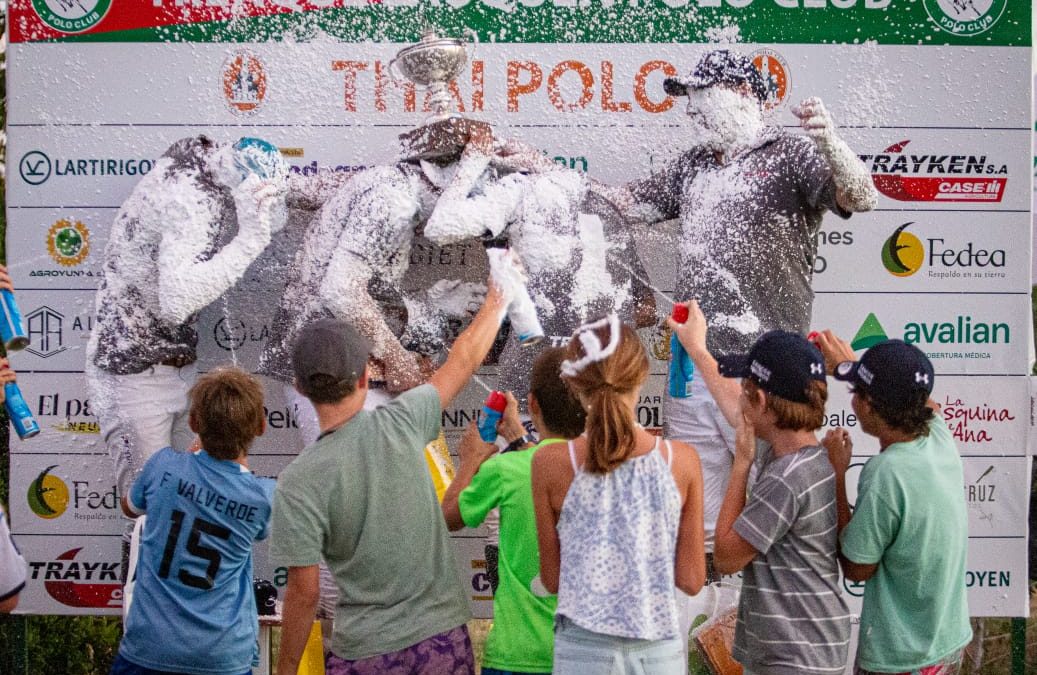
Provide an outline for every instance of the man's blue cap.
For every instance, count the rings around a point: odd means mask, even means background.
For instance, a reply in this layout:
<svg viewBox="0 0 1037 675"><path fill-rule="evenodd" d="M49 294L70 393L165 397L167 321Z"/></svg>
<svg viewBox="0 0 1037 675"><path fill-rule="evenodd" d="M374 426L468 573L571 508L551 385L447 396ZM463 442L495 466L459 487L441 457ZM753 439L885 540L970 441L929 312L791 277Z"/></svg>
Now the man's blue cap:
<svg viewBox="0 0 1037 675"><path fill-rule="evenodd" d="M768 393L793 402L808 403L807 391L811 381L826 382L823 356L816 346L797 333L777 330L762 334L747 354L724 355L718 358L719 373L726 377L749 378Z"/></svg>
<svg viewBox="0 0 1037 675"><path fill-rule="evenodd" d="M859 361L844 361L837 366L834 375L835 379L850 382L870 399L892 406L905 406L912 401L914 392L924 391L927 396L932 392L934 384L934 369L926 355L917 347L899 340L886 340L875 345L866 351Z"/></svg>

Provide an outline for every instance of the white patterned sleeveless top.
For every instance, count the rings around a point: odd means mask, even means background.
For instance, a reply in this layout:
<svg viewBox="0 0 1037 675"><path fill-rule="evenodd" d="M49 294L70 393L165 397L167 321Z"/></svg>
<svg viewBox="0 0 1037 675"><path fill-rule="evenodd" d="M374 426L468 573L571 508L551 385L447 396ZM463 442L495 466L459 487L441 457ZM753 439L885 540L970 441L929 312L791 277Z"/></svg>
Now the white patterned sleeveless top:
<svg viewBox="0 0 1037 675"><path fill-rule="evenodd" d="M586 472L577 465L573 443L569 441L569 451L575 474L562 506L558 524L561 562L557 612L586 630L609 635L652 640L673 638L679 635L674 573L676 542L681 510L681 497L671 472L672 446L666 440L667 456L664 460L658 439L655 448L647 454L630 459L605 475Z"/></svg>

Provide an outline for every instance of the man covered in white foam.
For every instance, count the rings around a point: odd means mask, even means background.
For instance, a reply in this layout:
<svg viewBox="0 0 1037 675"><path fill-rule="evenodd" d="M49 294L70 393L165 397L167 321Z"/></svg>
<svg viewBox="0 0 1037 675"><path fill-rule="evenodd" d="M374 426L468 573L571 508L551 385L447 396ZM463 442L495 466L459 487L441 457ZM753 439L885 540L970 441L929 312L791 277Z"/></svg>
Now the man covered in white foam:
<svg viewBox="0 0 1037 675"><path fill-rule="evenodd" d="M296 334L308 323L324 317L347 321L371 343L371 380L382 393L399 393L422 383L431 363L426 358L444 349L449 319L466 319L477 309L485 293L485 285L443 278L418 295L405 295L401 289L414 241L431 212L445 182L443 165L454 165L462 147L457 147L453 157L438 163L405 159L391 166L376 166L356 173L327 199L308 227L288 279L258 371L283 383L287 396L307 411L313 408L294 391L288 351ZM305 411L299 422L307 444L316 438L315 417Z"/></svg>
<svg viewBox="0 0 1037 675"><path fill-rule="evenodd" d="M523 414L527 412L530 376L535 360L547 347L567 345L573 332L589 318L608 313L619 314L622 320L643 325L654 323L654 296L641 280L647 278L631 237L631 229L613 204L593 190L593 184L585 175L549 162L543 171L523 172L508 159L512 142L497 143L493 156L467 147L426 225L424 234L439 245L474 238L489 240L495 245L507 242L508 248L487 248L488 258L498 284L521 283L515 294L530 298L545 339L536 346L525 344L523 324L511 311L512 334L499 358L496 388L514 393ZM485 519L488 569L493 579L498 539L496 511ZM527 273L524 277L497 274L496 264L509 255L518 258Z"/></svg>
<svg viewBox="0 0 1037 675"><path fill-rule="evenodd" d="M119 492L126 495L147 458L163 447L187 448L193 438L187 426L187 391L196 379L197 313L225 293L269 244L272 234L284 225L287 166L274 145L249 137L230 146L200 135L175 142L138 183L116 214L104 255L104 277L96 295L96 318L87 349L87 376L105 444L114 461Z"/></svg>
<svg viewBox="0 0 1037 675"><path fill-rule="evenodd" d="M811 97L793 109L807 135L795 134L765 123L761 106L767 91L761 74L746 57L723 49L707 53L688 76L664 81L667 94L686 97L691 147L661 171L616 190L616 198L625 211L649 222L679 217L680 233L676 294L679 299L696 298L709 318L709 350L716 354L746 352L762 332L777 329L806 333L809 329L813 298L811 283L819 230L826 210L844 218L875 207L878 195L864 165L837 134L831 118L821 100ZM700 453L704 477L706 551L712 550L713 532L734 455L734 432L720 413L700 379L694 380L689 398L668 398L664 407L669 436L694 444Z"/></svg>
<svg viewBox="0 0 1037 675"><path fill-rule="evenodd" d="M439 198L423 232L431 241L442 245L473 238L505 242L527 273L526 286L546 337L545 346L566 344L574 330L591 317L617 311L625 322L647 317L654 324L654 298L642 281L647 276L635 250L629 226L614 205L598 193L587 175L548 162L536 172L523 171L509 159L511 142L498 143L493 154L466 150L453 170L452 179ZM523 336L516 334L500 357L498 388L513 392L523 405L528 388L528 375L539 350L521 345Z"/></svg>

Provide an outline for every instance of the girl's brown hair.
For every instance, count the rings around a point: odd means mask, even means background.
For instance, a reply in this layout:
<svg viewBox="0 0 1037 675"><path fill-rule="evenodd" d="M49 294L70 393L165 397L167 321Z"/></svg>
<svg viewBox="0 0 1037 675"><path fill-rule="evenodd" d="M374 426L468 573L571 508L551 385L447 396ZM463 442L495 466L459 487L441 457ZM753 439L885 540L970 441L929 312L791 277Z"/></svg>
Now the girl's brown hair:
<svg viewBox="0 0 1037 675"><path fill-rule="evenodd" d="M604 321L594 328L584 327L571 339L566 351L567 362L574 366L563 370L563 377L587 409L586 430L588 450L585 467L589 472L602 474L610 472L629 458L636 446L636 420L633 412L622 397L638 390L648 376L649 362L641 341L633 328L617 321ZM588 356L584 343L587 337L592 345L595 340L602 348L615 339L613 329L618 330L618 343L612 353L599 360Z"/></svg>

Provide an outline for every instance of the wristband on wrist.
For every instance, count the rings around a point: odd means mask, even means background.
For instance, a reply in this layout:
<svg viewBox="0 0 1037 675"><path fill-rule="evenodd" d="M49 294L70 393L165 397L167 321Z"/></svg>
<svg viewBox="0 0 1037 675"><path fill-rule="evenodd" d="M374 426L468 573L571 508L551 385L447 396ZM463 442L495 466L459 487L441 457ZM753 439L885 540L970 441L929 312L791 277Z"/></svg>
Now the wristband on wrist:
<svg viewBox="0 0 1037 675"><path fill-rule="evenodd" d="M527 445L535 444L535 441L531 435L527 433L511 442L501 451L504 453L514 451L521 449Z"/></svg>

